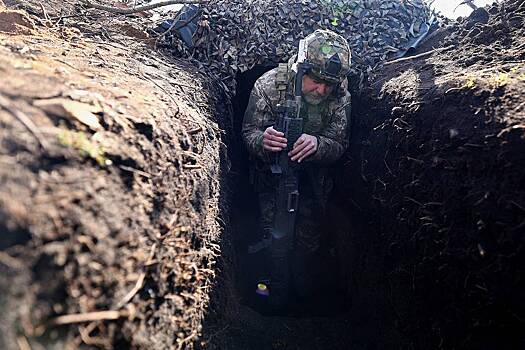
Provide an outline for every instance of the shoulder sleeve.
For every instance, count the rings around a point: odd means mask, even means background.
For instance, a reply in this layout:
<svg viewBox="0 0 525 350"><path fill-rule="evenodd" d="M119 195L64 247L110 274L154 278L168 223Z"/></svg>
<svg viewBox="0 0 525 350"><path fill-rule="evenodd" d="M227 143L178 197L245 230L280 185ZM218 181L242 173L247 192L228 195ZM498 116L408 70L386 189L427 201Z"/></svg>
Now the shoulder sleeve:
<svg viewBox="0 0 525 350"><path fill-rule="evenodd" d="M275 117L273 112L274 104L272 93L272 86L268 85L274 83L263 75L256 83L251 93L246 111L245 111L242 128L242 136L245 144L250 154L255 156L263 160L269 160L269 153L264 150L262 142L264 130L275 123Z"/></svg>
<svg viewBox="0 0 525 350"><path fill-rule="evenodd" d="M310 157L308 161L327 164L335 162L341 157L348 147L348 124L350 119L351 107L351 96L347 91L346 94L330 107L329 111L330 115L328 125L317 135L318 141L318 147L317 152Z"/></svg>

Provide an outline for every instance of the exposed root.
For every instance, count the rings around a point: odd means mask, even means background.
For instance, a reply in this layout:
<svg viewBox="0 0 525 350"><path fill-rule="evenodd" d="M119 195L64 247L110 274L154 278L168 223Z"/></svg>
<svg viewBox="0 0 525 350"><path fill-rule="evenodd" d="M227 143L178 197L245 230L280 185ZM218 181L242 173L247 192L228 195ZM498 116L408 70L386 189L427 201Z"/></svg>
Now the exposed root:
<svg viewBox="0 0 525 350"><path fill-rule="evenodd" d="M107 320L116 320L125 317L129 317L129 312L124 310L118 311L112 310L107 311L100 311L87 313L77 314L73 314L60 316L53 319L48 324L54 326L88 322Z"/></svg>

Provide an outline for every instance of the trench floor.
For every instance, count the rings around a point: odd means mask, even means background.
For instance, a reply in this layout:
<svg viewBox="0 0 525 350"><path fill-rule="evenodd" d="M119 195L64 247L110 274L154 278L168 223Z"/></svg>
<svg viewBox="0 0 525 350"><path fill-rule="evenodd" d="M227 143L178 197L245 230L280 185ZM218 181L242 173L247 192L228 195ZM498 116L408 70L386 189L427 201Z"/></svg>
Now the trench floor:
<svg viewBox="0 0 525 350"><path fill-rule="evenodd" d="M227 326L218 337L217 344L220 349L237 350L275 350L279 349L296 350L346 349L366 349L366 341L357 339L349 330L350 326L349 321L341 317L289 317L263 316L247 306L241 306L239 318Z"/></svg>

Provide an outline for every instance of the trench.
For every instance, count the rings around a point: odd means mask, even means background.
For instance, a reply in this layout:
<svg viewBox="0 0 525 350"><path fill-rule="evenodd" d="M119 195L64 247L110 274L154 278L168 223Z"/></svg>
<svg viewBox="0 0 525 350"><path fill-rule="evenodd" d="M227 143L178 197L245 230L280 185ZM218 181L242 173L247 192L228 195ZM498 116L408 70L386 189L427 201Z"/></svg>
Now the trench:
<svg viewBox="0 0 525 350"><path fill-rule="evenodd" d="M351 316L352 304L352 296L355 292L351 274L345 266L357 259L355 246L348 248L348 233L351 223L355 228L354 218L362 222L363 214L348 206L343 196L332 195L328 205L328 213L323 219L321 225L323 241L313 265L308 268L315 282L314 289L308 297L298 296L296 291L284 309L277 313L270 312L263 298L255 293L258 278L264 269L262 254L248 254L248 246L259 241L258 216L259 211L257 197L250 180L249 167L250 159L241 137L242 121L251 91L256 80L267 71L275 66L257 66L237 76L237 94L232 101L233 113L233 127L232 168L234 188L230 215L231 235L233 242L233 260L235 280L234 285L239 300L239 311L235 319L229 321L228 330L215 341L220 343L219 348L230 349L348 349L372 349L377 327L367 324L363 325L363 316L355 317ZM335 167L336 179L342 179L342 159Z"/></svg>
<svg viewBox="0 0 525 350"><path fill-rule="evenodd" d="M483 155L462 149L453 132L461 121L468 145L487 145L486 139L504 129L504 125L488 125L472 119L476 107L484 107L489 94L472 96L468 91L450 95L449 84L437 83L435 64L424 61L413 65L420 82L412 86L398 81L391 85L392 90L418 91L412 96L402 97L393 92L379 98L384 111L366 104L371 99L354 94L354 114L370 121L362 129L359 122L351 131L351 147L340 165L336 186L323 227L327 234L326 255L323 261L324 274L332 274L332 284L314 299L298 302L282 315L266 315L254 299L254 283L257 267L252 258L244 252L257 233L257 212L255 195L248 182L248 158L239 135L242 117L253 82L270 67L257 67L237 77L237 95L234 99L234 149L235 191L233 196L232 227L235 255L235 285L241 304L238 316L222 336L221 349L454 349L495 349L506 343L513 350L524 344L517 326L521 321L505 310L519 309L516 302L506 303L501 296L514 297L511 279L503 277L505 269L495 259L489 262L482 247L491 246L495 252L501 249L492 238L504 236L499 230L483 224L503 215L477 208L482 202L471 201L469 197L479 189L480 183L459 184L458 178L482 179L489 184L497 183L503 174L497 170L501 150L507 147L495 143L485 149L498 154L494 159L485 159ZM372 135L372 130L392 116L404 120L411 129L390 125ZM421 111L393 115L404 103L422 102ZM345 172L341 169L367 164L369 179L361 179L362 171ZM514 224L500 223L504 230L524 227L517 219L520 215L514 213L509 221ZM522 182L513 182L503 190L522 188ZM440 157L455 165L443 168ZM482 174L475 171L480 163L485 167ZM399 74L393 73L385 78L398 78ZM477 287L471 278L483 281ZM328 299L333 303L332 308L324 303ZM495 172L486 175L485 169ZM510 253L506 258L515 259Z"/></svg>
<svg viewBox="0 0 525 350"><path fill-rule="evenodd" d="M237 94L232 101L233 111L231 115L217 107L215 115L228 120L222 125L232 164L225 181L232 187L218 194L227 204L222 266L227 284L217 284L214 292L227 294L215 311L226 320L218 329L204 328L203 334L214 346L205 349L245 350L290 349L517 349L525 348L524 323L523 235L525 204L524 145L517 111L523 106L522 83L508 82L508 90L482 87L465 91L451 87L465 84L462 79L438 84L435 76L447 72L446 64L423 60L406 69L387 76L391 91L378 97L376 90L366 97L353 90L353 115L361 120L352 124L349 151L337 165L335 188L322 227L325 240L318 261L318 290L313 297L293 300L283 312L272 315L256 298L254 285L261 267L257 257L247 254L247 247L257 240L257 201L249 181L248 156L240 138L242 118L254 81L273 66L258 66L237 76ZM115 348L173 348L176 339L189 339L199 331L202 306L189 303L177 306L177 298L162 298L172 291L195 293L194 282L174 283L175 272L167 278L159 274L155 263L143 270L151 277L136 296L135 303L143 311L152 300L146 333L136 332L139 321L111 324L123 332L109 338ZM47 256L36 261L28 275L16 273L15 289L40 290L44 316L59 312L46 307L75 300L64 292L64 268ZM100 193L89 188L87 192L116 207L127 221L121 226L127 229L138 214L128 209L139 200L118 195L132 191L132 176L127 170L114 177L123 180L123 191ZM38 242L32 246L30 229L7 226L8 217L0 217L0 232L7 232L0 242L0 253L7 247L22 245L28 250L42 249ZM179 209L177 194L160 192L154 202L155 216L140 218L147 225L142 229L164 228L162 209ZM148 124L138 122L128 137L150 143L157 138L168 143L177 138L171 126L154 129ZM188 187L198 186L194 197L181 205L182 210L205 212L201 193L212 193L206 183L221 176L216 171L196 181L185 182ZM107 251L131 247L150 252L141 230L136 241L144 243L137 248L130 235L114 246L112 240L92 241L98 244L93 256L102 259ZM171 149L163 149L162 156L137 163L130 152L128 159L118 158L118 165L148 170L149 160L160 164L175 163ZM201 245L193 239L207 233L206 222L200 222L195 235L183 237L191 251ZM80 213L99 212L102 219L113 212L76 199L73 204L82 204ZM114 285L103 281L97 290L108 291L108 299L99 299L103 309L112 306ZM66 221L64 228L74 227L72 234L65 230L66 237L73 237L79 227L93 234L99 231ZM197 131L198 143L219 147L217 140ZM170 173L157 185L171 190L177 173ZM84 187L82 183L59 182L61 186L49 188L67 190ZM96 176L86 161L71 164L84 173ZM89 282L101 276L88 274L86 269L66 281L81 277ZM230 166L217 157L203 166L213 168L220 160L221 170ZM402 106L413 106L413 102L421 102L421 110L404 112ZM12 308L31 304L26 298L17 300L17 290ZM77 246L86 259L89 245L82 243ZM158 258L177 255L178 250L166 250ZM0 325L0 344L4 343L2 332L9 324L3 321ZM57 237L55 247L69 245L68 241ZM199 325L182 322L198 318ZM485 123L488 116L496 119L491 124ZM7 303L0 294L0 308ZM6 308L0 314L16 313ZM22 181L20 188L31 187ZM199 262L207 266L208 258Z"/></svg>
<svg viewBox="0 0 525 350"><path fill-rule="evenodd" d="M233 101L233 179L234 187L230 217L233 248L234 282L240 309L217 341L219 349L437 349L491 349L500 348L517 349L523 347L522 320L515 316L522 310L520 286L520 249L495 242L507 234L520 248L522 239L515 235L516 227L522 228L522 215L514 209L507 214L492 207L476 208L480 203L470 198L480 187L493 186L503 179L507 182L497 189L521 203L523 199L522 152L523 142L510 137L505 143L491 142L485 154L463 152L450 132L461 122L468 144L477 144L506 127L500 120L482 125L475 117L477 108L491 103L488 93L483 99L464 91L443 96L449 85L437 86L434 66L423 61L413 65L421 74L422 87L436 91L429 95L401 96L406 76L394 70L385 76L393 81L394 92L380 96L370 88L360 91L352 89L352 121L349 150L336 165L335 187L328 203L327 214L321 226L325 240L321 270L327 280L319 283L324 289L309 300L294 300L286 311L278 315L269 314L258 303L254 292L258 266L254 258L247 254L247 248L257 234L257 200L249 182L248 166L249 160L240 135L243 114L255 80L271 67L260 66L237 77L237 95ZM416 127L415 131L385 127L384 131L376 128L395 117L396 106L415 100L426 102L421 110L408 112L401 117ZM487 257L484 248L509 252L507 262ZM454 164L457 168L435 169L436 153ZM499 220L503 231L486 226L479 227L478 217L484 217L486 222ZM457 181L468 173L475 181L466 185ZM434 220L433 226L421 225L421 218ZM493 152L506 152L505 160L495 157ZM474 274L483 285L476 285L469 281ZM434 148L436 139L445 146ZM442 202L446 204L440 209L432 208ZM452 191L441 191L451 185ZM508 173L521 174L508 178ZM414 165L411 161L425 159Z"/></svg>

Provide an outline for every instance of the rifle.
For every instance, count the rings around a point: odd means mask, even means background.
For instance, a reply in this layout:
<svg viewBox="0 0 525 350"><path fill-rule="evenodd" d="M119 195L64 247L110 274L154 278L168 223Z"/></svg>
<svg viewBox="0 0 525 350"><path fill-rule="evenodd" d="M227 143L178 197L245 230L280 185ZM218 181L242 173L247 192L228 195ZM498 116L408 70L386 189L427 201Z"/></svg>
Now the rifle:
<svg viewBox="0 0 525 350"><path fill-rule="evenodd" d="M293 91L286 91L286 97L282 103L278 104L276 109L278 116L274 129L283 133L287 141L287 147L276 155L270 167L272 173L278 177L278 185L276 193L276 200L273 227L268 241L269 255L269 294L267 293L266 282L258 284L257 294L268 295L270 306L277 310L282 309L286 303L291 289L290 272L290 254L293 245L296 216L299 202L299 165L291 161L288 155L296 141L303 134L303 120L301 116L302 90L302 83L304 75L311 69L311 65L307 62L305 40L300 40L298 56L291 69L295 72L295 78Z"/></svg>

